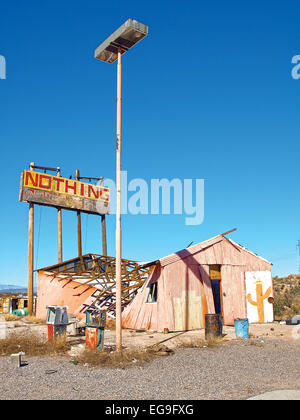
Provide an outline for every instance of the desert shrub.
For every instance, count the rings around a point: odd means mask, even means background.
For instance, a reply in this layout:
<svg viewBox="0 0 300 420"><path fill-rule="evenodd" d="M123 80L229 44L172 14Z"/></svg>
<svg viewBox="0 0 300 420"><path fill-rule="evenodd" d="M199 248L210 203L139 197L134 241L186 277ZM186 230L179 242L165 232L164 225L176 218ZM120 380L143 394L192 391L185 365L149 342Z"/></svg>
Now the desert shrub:
<svg viewBox="0 0 300 420"><path fill-rule="evenodd" d="M66 353L71 347L69 343L67 343L65 335L58 337L52 341L46 341L39 337L35 335L29 334L28 335L22 334L12 334L5 339L0 339L0 355L5 356L10 355L14 353L23 352L27 355L35 356L42 355L60 355Z"/></svg>

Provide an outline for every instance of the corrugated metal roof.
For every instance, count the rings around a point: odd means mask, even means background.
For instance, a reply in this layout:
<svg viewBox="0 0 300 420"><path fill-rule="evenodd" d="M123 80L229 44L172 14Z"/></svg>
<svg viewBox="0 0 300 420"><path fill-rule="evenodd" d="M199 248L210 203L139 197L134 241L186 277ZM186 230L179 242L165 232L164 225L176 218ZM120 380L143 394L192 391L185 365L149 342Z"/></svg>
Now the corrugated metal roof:
<svg viewBox="0 0 300 420"><path fill-rule="evenodd" d="M234 246L241 249L262 260L270 264L270 262L244 247L239 244L228 238L224 238L224 235L221 234L200 243L194 245L186 249L184 249L168 256L162 258L158 260L163 267L190 256L215 244L221 241L226 240L230 242Z"/></svg>
<svg viewBox="0 0 300 420"><path fill-rule="evenodd" d="M230 238L226 238L227 240L236 246L256 257L270 264L272 264L272 263L264 258L253 252L241 245L237 243L231 239Z"/></svg>
<svg viewBox="0 0 300 420"><path fill-rule="evenodd" d="M220 235L217 236L200 243L194 245L186 249L184 249L168 256L159 259L161 266L165 266L184 258L185 258L207 248L208 247L213 245L223 240L223 237Z"/></svg>

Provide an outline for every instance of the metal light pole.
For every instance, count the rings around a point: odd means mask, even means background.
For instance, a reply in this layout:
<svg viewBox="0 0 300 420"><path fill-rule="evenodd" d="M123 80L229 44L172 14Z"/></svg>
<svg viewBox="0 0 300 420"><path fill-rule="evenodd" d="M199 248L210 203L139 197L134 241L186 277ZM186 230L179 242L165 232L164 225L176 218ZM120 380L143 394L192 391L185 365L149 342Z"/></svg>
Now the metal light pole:
<svg viewBox="0 0 300 420"><path fill-rule="evenodd" d="M122 71L121 62L121 56L143 38L148 35L148 27L132 19L128 19L125 23L108 38L95 50L95 58L105 62L112 63L118 60L117 73L117 134L116 157L116 352L122 352L122 309L121 305L122 283L121 236L121 83L122 85L121 76Z"/></svg>

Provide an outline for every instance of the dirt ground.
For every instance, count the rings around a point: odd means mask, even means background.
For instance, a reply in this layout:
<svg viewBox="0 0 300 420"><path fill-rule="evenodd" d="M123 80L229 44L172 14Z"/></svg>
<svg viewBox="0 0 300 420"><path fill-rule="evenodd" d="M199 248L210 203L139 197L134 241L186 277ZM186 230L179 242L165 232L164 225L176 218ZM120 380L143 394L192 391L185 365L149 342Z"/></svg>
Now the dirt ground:
<svg viewBox="0 0 300 420"><path fill-rule="evenodd" d="M124 329L122 333L122 341L124 348L130 349L131 348L152 346L159 343L163 343L170 348L174 349L184 342L196 339L205 339L205 329L182 332L174 332L166 334L152 331L137 331L128 329ZM258 338L263 337L289 339L295 340L300 342L300 327L276 323L266 324L250 324L249 330L250 338ZM29 323L21 319L17 321L10 321L6 323L7 327L7 333L33 333L47 339L47 325L43 324L35 324ZM223 326L223 336L226 341L236 339L234 327L228 326ZM105 330L105 346L115 346L115 330ZM70 341L78 341L78 337L69 337ZM0 321L4 321L4 316L0 314ZM84 336L81 341L84 343Z"/></svg>
<svg viewBox="0 0 300 420"><path fill-rule="evenodd" d="M182 348L182 343L205 339L205 330L171 333L167 334L141 331L123 330L123 344L126 349L151 346L160 343L175 351L166 357L158 357L149 362L128 368L93 367L88 364L80 365L73 362L73 356L85 348L84 337L67 337L74 344L70 353L60 357L38 356L26 356L26 364L19 369L9 356L0 357L0 400L11 399L20 400L31 399L58 400L62 399L79 400L199 400L203 399L224 400L240 399L244 400L262 393L285 389L300 390L300 360L299 356L300 344L300 326L291 326L274 323L270 324L250 324L250 340L236 339L234 327L224 326L224 341L212 348L208 346L201 346L194 348ZM47 338L47 325L29 324L21 320L7 322L7 333L34 333L41 337ZM105 333L105 346L112 347L115 342L115 331L107 331Z"/></svg>
<svg viewBox="0 0 300 420"><path fill-rule="evenodd" d="M127 329L123 329L122 335L123 341L123 346L126 348L151 346L157 343L163 343L172 349L177 347L182 341L189 340L193 338L201 339L205 338L205 329L182 332L172 332L167 334L150 331L139 331ZM300 343L300 328L290 325L275 323L269 323L267 324L250 324L249 331L251 338L268 337L281 337L287 339L293 339L298 338ZM27 322L26 320L21 319L19 320L6 322L7 330L8 333L22 333L31 332L47 339L47 325L43 324L35 324ZM236 339L234 326L223 326L223 335L225 340L231 340ZM105 345L115 345L115 330L105 330ZM4 316L0 314L0 321L4 322Z"/></svg>

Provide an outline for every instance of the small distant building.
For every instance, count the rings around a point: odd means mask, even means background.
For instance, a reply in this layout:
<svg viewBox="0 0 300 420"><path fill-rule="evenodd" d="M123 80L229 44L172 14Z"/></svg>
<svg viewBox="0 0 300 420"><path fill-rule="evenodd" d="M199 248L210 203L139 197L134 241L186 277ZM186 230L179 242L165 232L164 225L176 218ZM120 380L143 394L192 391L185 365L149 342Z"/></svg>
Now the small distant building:
<svg viewBox="0 0 300 420"><path fill-rule="evenodd" d="M27 309L28 305L28 297L23 295L15 294L10 294L6 293L8 294L0 294L0 314L12 314L13 311L19 309ZM33 303L34 307L34 311L35 311L36 301L36 297L34 297Z"/></svg>
<svg viewBox="0 0 300 420"><path fill-rule="evenodd" d="M178 331L191 330L205 327L205 314L212 313L219 313L222 317L225 325L233 325L235 318L249 318L249 322L273 322L273 293L271 269L271 263L231 240L222 234L146 265L153 266L152 274L129 305L124 309L122 317L124 328L163 331L165 327L170 331Z"/></svg>

